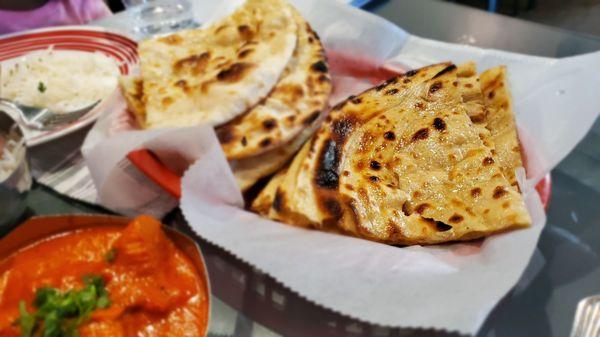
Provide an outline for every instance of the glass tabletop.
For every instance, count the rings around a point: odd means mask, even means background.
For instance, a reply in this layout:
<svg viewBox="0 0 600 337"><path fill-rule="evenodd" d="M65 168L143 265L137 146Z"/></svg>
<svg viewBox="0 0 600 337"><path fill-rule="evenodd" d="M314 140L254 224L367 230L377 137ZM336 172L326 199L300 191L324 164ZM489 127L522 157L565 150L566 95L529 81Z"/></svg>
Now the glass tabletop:
<svg viewBox="0 0 600 337"><path fill-rule="evenodd" d="M478 335L487 337L510 336L566 336L570 329L577 302L584 297L600 292L600 231L597 226L600 221L600 209L597 205L600 198L600 124L598 120L591 131L570 155L552 172L553 188L548 214L548 222L542 234L535 253L519 283L493 310ZM439 331L383 328L357 321L312 304L262 273L213 245L198 239L206 260L212 287L212 309L209 336L453 336L453 334ZM600 50L600 39L488 13L449 3L430 0L375 1L367 6L368 10L387 19L414 34L443 41L463 43L549 57L562 57ZM70 199L36 183L27 200L28 210L25 216L74 213L109 213L103 208ZM175 210L165 217L164 222L185 231L189 230L179 211ZM82 141L76 136L72 142Z"/></svg>

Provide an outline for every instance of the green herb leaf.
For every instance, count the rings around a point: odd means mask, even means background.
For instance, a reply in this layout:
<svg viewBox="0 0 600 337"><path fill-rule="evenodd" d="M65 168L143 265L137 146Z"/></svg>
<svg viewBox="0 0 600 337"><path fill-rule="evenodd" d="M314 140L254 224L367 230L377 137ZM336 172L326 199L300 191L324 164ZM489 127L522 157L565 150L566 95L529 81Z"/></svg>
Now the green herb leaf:
<svg viewBox="0 0 600 337"><path fill-rule="evenodd" d="M19 301L19 310L20 316L18 321L21 329L21 337L30 337L33 335L36 325L36 315L32 314L27 311L25 301Z"/></svg>
<svg viewBox="0 0 600 337"><path fill-rule="evenodd" d="M47 88L45 84L43 82L39 82L38 85L37 89L40 93L44 93L45 92Z"/></svg>
<svg viewBox="0 0 600 337"><path fill-rule="evenodd" d="M110 264L111 263L113 263L116 258L117 252L116 248L112 248L106 252L104 257L106 262Z"/></svg>
<svg viewBox="0 0 600 337"><path fill-rule="evenodd" d="M87 320L94 310L106 308L110 306L110 301L108 292L105 287L104 279L98 275L85 275L83 279L85 286L79 290L72 290L65 292L61 292L56 289L49 287L45 287L39 288L36 292L35 298L32 304L38 309L35 313L29 313L26 308L24 300L20 302L19 307L20 314L19 321L21 329L21 337L32 337L33 335L45 337L79 337L78 327ZM35 331L39 327L41 328L40 335Z"/></svg>

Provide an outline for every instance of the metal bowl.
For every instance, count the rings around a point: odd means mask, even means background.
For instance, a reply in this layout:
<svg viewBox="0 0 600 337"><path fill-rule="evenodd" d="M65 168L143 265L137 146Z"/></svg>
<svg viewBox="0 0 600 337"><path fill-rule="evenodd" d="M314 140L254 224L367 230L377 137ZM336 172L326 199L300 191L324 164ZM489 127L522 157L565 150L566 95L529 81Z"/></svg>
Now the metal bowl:
<svg viewBox="0 0 600 337"><path fill-rule="evenodd" d="M118 216L94 215L60 215L58 216L49 216L33 217L17 227L6 236L0 240L0 261L1 261L20 249L24 248L38 241L58 234L80 229L104 226L116 226L125 227L131 220L130 218ZM186 235L174 229L163 225L163 230L175 245L179 249L190 258L205 286L202 290L205 294L207 299L206 317L204 317L207 323L201 335L206 335L210 318L210 286L206 266L200 248L194 240Z"/></svg>
<svg viewBox="0 0 600 337"><path fill-rule="evenodd" d="M9 154L14 157L15 164L9 172L0 175L0 236L9 231L26 209L26 199L28 192L31 188L32 182L26 155L26 147L21 129L12 117L0 108L0 137L10 140L10 144L5 146L10 147ZM0 151L4 151L1 147Z"/></svg>

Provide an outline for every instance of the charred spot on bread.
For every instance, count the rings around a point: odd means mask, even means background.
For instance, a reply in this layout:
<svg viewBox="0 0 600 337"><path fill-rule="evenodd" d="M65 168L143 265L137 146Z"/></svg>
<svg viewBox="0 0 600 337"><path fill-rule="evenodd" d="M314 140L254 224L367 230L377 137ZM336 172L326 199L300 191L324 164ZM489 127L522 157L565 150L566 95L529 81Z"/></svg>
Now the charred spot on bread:
<svg viewBox="0 0 600 337"><path fill-rule="evenodd" d="M427 203L422 203L415 207L415 212L422 215L426 208L430 207L431 206Z"/></svg>
<svg viewBox="0 0 600 337"><path fill-rule="evenodd" d="M384 93L387 95L394 95L399 92L399 90L395 88L393 88L388 90Z"/></svg>
<svg viewBox="0 0 600 337"><path fill-rule="evenodd" d="M270 130L276 127L277 126L277 122L275 119L271 118L271 119L264 120L262 124L263 124L263 126L266 130Z"/></svg>
<svg viewBox="0 0 600 337"><path fill-rule="evenodd" d="M493 197L494 199L498 199L502 197L508 193L504 187L502 186L498 186L494 189L493 193Z"/></svg>
<svg viewBox="0 0 600 337"><path fill-rule="evenodd" d="M283 199L283 194L279 187L278 189L277 187L275 194L272 204L272 207L275 211L280 212L282 211Z"/></svg>
<svg viewBox="0 0 600 337"><path fill-rule="evenodd" d="M243 62L238 62L233 64L226 69L220 71L216 76L218 80L223 82L230 83L234 83L240 81L249 70L255 66L249 63Z"/></svg>
<svg viewBox="0 0 600 337"><path fill-rule="evenodd" d="M370 162L370 165L371 169L376 170L380 170L382 166L381 165L378 161L377 161L374 160Z"/></svg>
<svg viewBox="0 0 600 337"><path fill-rule="evenodd" d="M395 136L394 132L390 131L388 131L384 133L384 137L386 140L390 140L391 141L395 140Z"/></svg>
<svg viewBox="0 0 600 337"><path fill-rule="evenodd" d="M339 155L335 140L328 140L320 155L315 179L315 183L320 187L328 189L338 189L339 177L337 173L337 169L339 165Z"/></svg>
<svg viewBox="0 0 600 337"><path fill-rule="evenodd" d="M238 54L238 55L240 58L244 58L253 52L254 52L254 49L249 48L247 49L241 50Z"/></svg>
<svg viewBox="0 0 600 337"><path fill-rule="evenodd" d="M493 158L491 157L485 157L482 162L483 166L488 166L493 164L494 162Z"/></svg>
<svg viewBox="0 0 600 337"><path fill-rule="evenodd" d="M174 64L173 68L175 73L190 72L195 75L199 74L205 70L208 64L210 57L210 52L205 52L196 55L192 55L183 59L179 60Z"/></svg>
<svg viewBox="0 0 600 337"><path fill-rule="evenodd" d="M442 83L440 82L435 82L430 86L429 91L430 94L433 94L443 87Z"/></svg>
<svg viewBox="0 0 600 337"><path fill-rule="evenodd" d="M412 141L415 141L427 139L429 135L429 129L427 128L422 128L414 133L412 137Z"/></svg>
<svg viewBox="0 0 600 337"><path fill-rule="evenodd" d="M415 69L408 71L405 73L404 72L404 76L408 77L412 77L416 75L419 71L418 69Z"/></svg>
<svg viewBox="0 0 600 337"><path fill-rule="evenodd" d="M264 138L259 144L259 146L265 148L263 147L268 147L272 142L271 138L267 137L268 138Z"/></svg>
<svg viewBox="0 0 600 337"><path fill-rule="evenodd" d="M454 214L447 220L451 223L459 223L463 221L464 219L465 218L461 215L456 213Z"/></svg>
<svg viewBox="0 0 600 337"><path fill-rule="evenodd" d="M248 25L239 25L237 28L240 35L245 41L251 40L254 35L254 34L251 29Z"/></svg>
<svg viewBox="0 0 600 337"><path fill-rule="evenodd" d="M453 71L457 69L456 65L452 64L453 65L448 66L439 72L433 77L434 79L439 77L445 74Z"/></svg>
<svg viewBox="0 0 600 337"><path fill-rule="evenodd" d="M470 194L471 192L471 196L475 198L476 197L480 196L482 191L481 188L477 187L472 189L471 188Z"/></svg>
<svg viewBox="0 0 600 337"><path fill-rule="evenodd" d="M436 130L440 131L444 131L446 128L446 124L443 119L439 118L435 118L433 122L433 125Z"/></svg>
<svg viewBox="0 0 600 337"><path fill-rule="evenodd" d="M324 61L320 60L311 65L311 69L314 71L325 73L328 72L328 67L326 63Z"/></svg>

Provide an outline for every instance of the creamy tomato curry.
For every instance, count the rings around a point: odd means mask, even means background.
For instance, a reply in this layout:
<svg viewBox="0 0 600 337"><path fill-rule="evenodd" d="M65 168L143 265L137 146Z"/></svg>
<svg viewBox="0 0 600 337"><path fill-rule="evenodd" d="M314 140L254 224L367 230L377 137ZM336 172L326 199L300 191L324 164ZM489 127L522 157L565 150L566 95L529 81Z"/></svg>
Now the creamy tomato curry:
<svg viewBox="0 0 600 337"><path fill-rule="evenodd" d="M92 336L96 337L107 336L202 336L205 332L208 316L208 301L207 286L190 259L172 243L161 229L161 224L153 218L142 216L133 220L125 227L98 227L70 232L39 241L17 252L0 262L0 336L45 336L49 337Z"/></svg>

